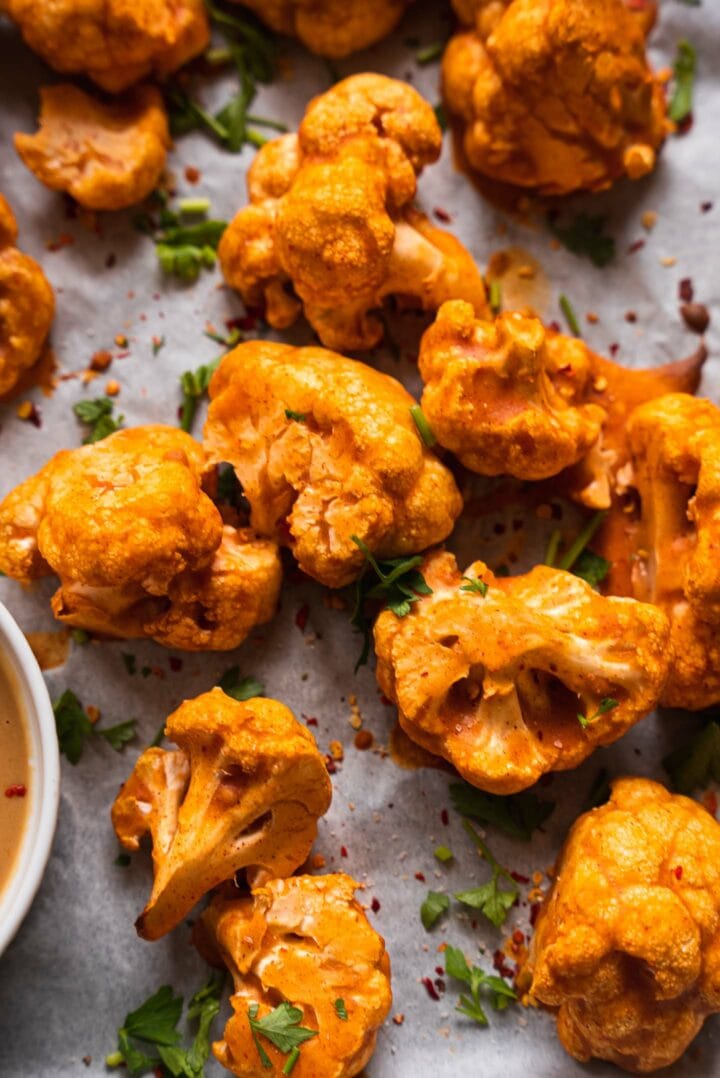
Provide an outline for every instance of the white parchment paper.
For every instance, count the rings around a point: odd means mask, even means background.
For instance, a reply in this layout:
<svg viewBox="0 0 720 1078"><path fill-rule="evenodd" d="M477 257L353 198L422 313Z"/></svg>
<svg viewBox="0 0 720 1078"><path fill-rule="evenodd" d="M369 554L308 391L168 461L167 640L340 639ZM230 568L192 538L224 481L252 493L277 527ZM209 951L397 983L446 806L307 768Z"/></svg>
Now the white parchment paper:
<svg viewBox="0 0 720 1078"><path fill-rule="evenodd" d="M386 1024L367 1074L376 1077L612 1074L614 1068L599 1064L581 1068L560 1049L550 1017L515 1007L480 1029L453 1013L458 986L450 984L440 1002L431 1001L420 979L435 976L443 940L460 946L485 969L506 935L454 911L428 935L419 922L419 908L428 888L451 892L478 884L487 877L449 804L447 774L434 770L401 770L389 756L354 749L349 696L355 693L365 727L386 746L395 712L381 703L371 665L352 677L358 645L345 613L325 606L323 588L285 581L280 614L234 654L184 655L180 671L170 669L170 653L148 642L74 646L66 665L46 675L53 697L72 687L84 704L98 706L107 724L137 717L140 736L121 756L104 743L90 743L76 768L63 761L61 810L53 854L33 910L0 964L0 1075L6 1078L58 1078L101 1073L123 1017L164 982L188 997L207 976L183 926L155 945L139 941L132 925L150 890L150 857L138 854L127 869L114 865L118 849L109 821L109 806L138 753L182 699L207 690L235 662L299 715L318 719L313 731L324 752L332 738L343 742L346 757L334 777L334 801L315 845L331 870L346 870L367 886L361 900L381 904L369 917L386 938L393 965L394 1014L404 1014L403 1025ZM12 149L12 132L33 129L39 84L57 79L26 49L12 27L0 22L0 185L19 218L21 247L40 260L57 293L58 310L51 338L62 374L85 369L94 350L114 347L115 334L127 334L130 352L89 388L74 380L61 381L51 399L36 389L27 394L43 414L41 430L16 418L16 403L0 405L0 497L41 465L54 451L79 444L84 433L71 412L77 399L100 395L109 377L122 383L117 406L128 424L176 421L180 372L215 358L217 347L202 334L206 319L218 326L244 312L238 297L221 288L218 272L205 272L192 288L162 279L150 241L131 226L132 213L99 215L97 233L67 214L62 198L46 190L26 171ZM714 0L697 7L664 0L650 51L656 66L670 65L679 38L689 37L701 56L694 125L688 136L669 140L655 174L640 183L569 203L569 217L585 207L606 214L619 251L616 261L602 271L551 244L547 230L518 223L489 204L453 166L448 135L442 161L421 178L422 207L450 212L453 228L483 265L499 247L519 245L540 259L552 284L546 316L558 319L557 294L570 296L591 346L605 353L617 342L619 362L652 366L691 353L698 343L678 315L677 281L691 276L697 296L715 315L706 339L712 353L702 390L717 400L720 207L720 85L720 14ZM490 833L491 846L503 863L524 874L549 867L599 768L662 778L661 757L698 727L691 715L665 714L649 718L615 746L599 753L575 773L557 776L542 792L558 802L553 816L528 845ZM228 219L245 201L245 174L253 152L230 156L198 134L180 139L169 159L181 194L208 196L215 215ZM398 31L379 47L337 65L343 75L371 69L411 80L436 102L438 66L417 67L409 36L427 45L448 33L445 7L418 1ZM310 96L328 87L326 64L283 41L284 79L263 89L253 111L296 125ZM482 515L461 523L453 543L467 561L480 555L493 564L511 548L527 568L537 552L530 527L498 536L494 526L525 515L516 507L503 515ZM26 631L51 629L51 580L24 591L12 581L0 580L0 595ZM698 1077L720 1072L720 1023L713 1019L671 1074ZM382 348L370 359L417 390L418 380L411 356L398 361ZM120 653L128 651L153 670L148 678L127 673ZM205 103L219 106L229 91L220 80L205 90ZM441 842L456 853L451 867L438 866L432 851ZM655 230L645 233L640 216L648 209L659 214ZM201 169L201 180L194 188L183 179L186 165ZM46 245L65 232L73 244L50 252ZM304 633L295 622L303 605L310 607ZM165 336L166 346L153 358L152 336ZM512 915L521 927L527 926L527 904ZM302 325L288 336L296 342L310 339ZM701 214L700 203L718 198L713 210ZM593 326L584 321L587 310L600 316ZM632 255L627 250L639 238L647 242Z"/></svg>

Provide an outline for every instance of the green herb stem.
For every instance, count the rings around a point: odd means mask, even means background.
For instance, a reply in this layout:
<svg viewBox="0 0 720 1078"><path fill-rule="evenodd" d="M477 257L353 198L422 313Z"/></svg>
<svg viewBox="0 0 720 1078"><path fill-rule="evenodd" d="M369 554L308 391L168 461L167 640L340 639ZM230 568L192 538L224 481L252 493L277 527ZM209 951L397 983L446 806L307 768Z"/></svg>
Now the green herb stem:
<svg viewBox="0 0 720 1078"><path fill-rule="evenodd" d="M558 568L565 570L570 570L584 550L600 528L607 515L608 510L603 510L594 514L583 529L579 534L560 560Z"/></svg>
<svg viewBox="0 0 720 1078"><path fill-rule="evenodd" d="M571 303L565 294L561 294L559 298L559 305L572 334L578 338L582 337L581 331L577 317L573 307Z"/></svg>

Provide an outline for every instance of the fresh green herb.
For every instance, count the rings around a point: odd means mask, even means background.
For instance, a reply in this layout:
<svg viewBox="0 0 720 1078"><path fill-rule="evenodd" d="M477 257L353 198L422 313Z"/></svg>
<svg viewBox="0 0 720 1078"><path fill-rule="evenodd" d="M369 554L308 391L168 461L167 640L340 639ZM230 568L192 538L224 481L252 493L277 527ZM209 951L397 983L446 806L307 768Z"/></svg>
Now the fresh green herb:
<svg viewBox="0 0 720 1078"><path fill-rule="evenodd" d="M90 640L90 635L86 630L80 629L73 629L71 632L71 636L74 643L80 646L86 645Z"/></svg>
<svg viewBox="0 0 720 1078"><path fill-rule="evenodd" d="M215 248L207 244L200 246L190 243L171 242L162 241L157 243L155 248L158 259L163 272L170 276L176 276L187 283L196 280L202 267L213 268L216 261Z"/></svg>
<svg viewBox="0 0 720 1078"><path fill-rule="evenodd" d="M606 220L603 216L592 216L582 213L571 224L561 227L549 221L549 226L554 236L569 250L576 255L588 257L595 266L601 268L608 264L615 257L615 239L604 232Z"/></svg>
<svg viewBox="0 0 720 1078"><path fill-rule="evenodd" d="M606 577L611 567L611 563L601 556L586 548L579 556L572 567L573 574L584 580L592 586L597 587Z"/></svg>
<svg viewBox="0 0 720 1078"><path fill-rule="evenodd" d="M679 792L688 795L696 788L706 786L711 779L720 783L720 724L716 721L711 721L697 734L692 737L687 744L673 751L662 760L663 766L669 775L674 789Z"/></svg>
<svg viewBox="0 0 720 1078"><path fill-rule="evenodd" d="M494 575L499 578L506 578L510 577L511 573L509 568L507 564L501 564L496 567L494 571Z"/></svg>
<svg viewBox="0 0 720 1078"><path fill-rule="evenodd" d="M125 745L131 741L136 737L136 724L137 720L131 719L111 727L97 730L98 734L105 738L115 751L119 752L123 750Z"/></svg>
<svg viewBox="0 0 720 1078"><path fill-rule="evenodd" d="M427 419L420 406L416 404L410 407L409 411L419 434L425 445L430 448L436 444L437 440Z"/></svg>
<svg viewBox="0 0 720 1078"><path fill-rule="evenodd" d="M291 1074L299 1058L300 1050L296 1045L291 1051L282 1069L282 1074L286 1076Z"/></svg>
<svg viewBox="0 0 720 1078"><path fill-rule="evenodd" d="M207 392L212 375L217 368L222 357L218 357L215 361L200 366L194 371L185 371L181 376L182 402L180 416L180 426L183 431L191 432L199 401Z"/></svg>
<svg viewBox="0 0 720 1078"><path fill-rule="evenodd" d="M152 344L152 355L157 356L162 348L165 346L166 341L164 336L156 337L158 336L153 336L151 344Z"/></svg>
<svg viewBox="0 0 720 1078"><path fill-rule="evenodd" d="M544 559L544 564L554 568L562 538L562 530L556 527L551 534L548 543Z"/></svg>
<svg viewBox="0 0 720 1078"><path fill-rule="evenodd" d="M447 118L443 104L440 102L434 106L435 117L442 132L446 132L448 125Z"/></svg>
<svg viewBox="0 0 720 1078"><path fill-rule="evenodd" d="M488 584L480 579L467 576L462 576L465 583L460 586L460 591L472 593L477 593L484 597L486 596L489 589Z"/></svg>
<svg viewBox="0 0 720 1078"><path fill-rule="evenodd" d="M116 419L112 417L114 403L109 397L103 397L93 400L88 399L77 402L73 407L73 411L80 421L92 428L83 440L83 444L91 444L101 440L120 429L125 417L121 415Z"/></svg>
<svg viewBox="0 0 720 1078"><path fill-rule="evenodd" d="M492 278L489 283L489 305L493 314L498 314L502 306L502 287L499 278Z"/></svg>
<svg viewBox="0 0 720 1078"><path fill-rule="evenodd" d="M136 665L137 661L135 655L131 653L121 653L121 657L127 673L133 676L136 672L137 667Z"/></svg>
<svg viewBox="0 0 720 1078"><path fill-rule="evenodd" d="M238 701L244 701L265 695L265 687L263 683L252 677L240 677L239 667L237 665L230 668L223 674L218 683L219 687L229 696Z"/></svg>
<svg viewBox="0 0 720 1078"><path fill-rule="evenodd" d="M444 953L445 963L445 971L448 976L460 981L470 988L470 997L462 994L455 1009L480 1025L488 1026L488 1020L480 1000L480 994L483 990L489 993L490 1001L494 1009L500 1011L504 1010L517 999L516 993L502 978L488 974L474 966L470 967L463 953L460 949L448 945Z"/></svg>
<svg viewBox="0 0 720 1078"><path fill-rule="evenodd" d="M440 41L418 50L415 55L416 62L423 67L438 60L442 57L446 42Z"/></svg>
<svg viewBox="0 0 720 1078"><path fill-rule="evenodd" d="M601 700L597 709L593 714L586 716L580 713L577 714L577 720L584 729L591 725L597 719L613 710L619 706L619 701L610 697L606 697Z"/></svg>
<svg viewBox="0 0 720 1078"><path fill-rule="evenodd" d="M204 335L215 342L220 344L227 349L231 349L242 340L242 333L237 327L233 327L227 335L223 335L206 325Z"/></svg>
<svg viewBox="0 0 720 1078"><path fill-rule="evenodd" d="M430 890L422 904L420 910L420 915L422 923L425 929L429 931L443 914L449 909L450 903L449 897L445 894Z"/></svg>
<svg viewBox="0 0 720 1078"><path fill-rule="evenodd" d="M674 67L674 88L668 109L668 117L677 124L681 123L691 114L693 105L694 85L697 69L697 54L695 49L686 39L679 41Z"/></svg>
<svg viewBox="0 0 720 1078"><path fill-rule="evenodd" d="M583 805L583 811L587 811L602 804L607 801L610 795L610 785L608 779L608 772L606 768L602 768L596 776L591 786Z"/></svg>
<svg viewBox="0 0 720 1078"><path fill-rule="evenodd" d="M447 863L453 859L454 855L452 851L447 847L443 845L439 845L434 851L435 858L442 863Z"/></svg>
<svg viewBox="0 0 720 1078"><path fill-rule="evenodd" d="M187 224L183 219L183 213L195 215L203 213L203 207L210 205L209 200L198 198L181 201L178 205L179 213L170 207L167 192L157 188L150 197L150 206L157 214L157 219L148 212L136 217L135 224L138 229L154 239L157 257L164 272L189 283L197 278L203 266L210 268L215 264L217 246L227 225L226 221L209 219ZM153 355L164 345L164 338L153 338Z"/></svg>
<svg viewBox="0 0 720 1078"><path fill-rule="evenodd" d="M180 213L187 215L204 215L211 209L211 203L209 199L205 197L195 197L193 198L186 198L178 200L178 206Z"/></svg>
<svg viewBox="0 0 720 1078"><path fill-rule="evenodd" d="M510 909L514 904L518 895L518 886L508 871L499 864L483 840L466 818L463 822L463 827L478 849L481 855L488 863L492 870L492 877L488 882L480 887L456 893L455 897L464 904L479 911L496 927L500 927L504 922ZM509 885L510 889L502 889L499 884L503 878Z"/></svg>
<svg viewBox="0 0 720 1078"><path fill-rule="evenodd" d="M559 563L559 568L565 570L572 570L581 555L604 521L607 515L607 510L602 510L593 515L562 557Z"/></svg>
<svg viewBox="0 0 720 1078"><path fill-rule="evenodd" d="M289 409L285 408L285 415L287 419L301 423L305 423L306 419L306 414Z"/></svg>
<svg viewBox="0 0 720 1078"><path fill-rule="evenodd" d="M450 784L449 791L454 808L457 812L466 817L471 818L486 826L492 826L511 837L529 841L533 831L541 826L554 810L555 802L542 800L532 791L525 791L513 795L503 796L486 793L471 786L463 781Z"/></svg>
<svg viewBox="0 0 720 1078"><path fill-rule="evenodd" d="M343 1021L348 1021L348 1015L345 1003L342 998L337 998L334 1002L335 1011L339 1019Z"/></svg>
<svg viewBox="0 0 720 1078"><path fill-rule="evenodd" d="M365 611L366 601L381 600L384 609L389 609L398 617L406 616L422 595L433 594L418 568L424 559L419 555L406 558L398 558L378 562L364 542L354 535L350 537L364 554L366 565L355 586L355 600L351 623L357 632L362 633L364 638L363 647L354 671L367 662L370 648L371 621ZM373 581L373 572L378 580Z"/></svg>
<svg viewBox="0 0 720 1078"><path fill-rule="evenodd" d="M562 293L559 298L559 305L571 332L576 337L581 337L582 335L577 317L573 307L568 298Z"/></svg>
<svg viewBox="0 0 720 1078"><path fill-rule="evenodd" d="M74 765L78 763L83 751L87 738L92 735L93 729L92 723L81 705L76 695L70 690L66 690L53 704L53 708L57 731L60 752Z"/></svg>
<svg viewBox="0 0 720 1078"><path fill-rule="evenodd" d="M217 502L226 502L238 511L242 506L244 496L242 486L232 465L225 463L218 466L216 498Z"/></svg>
<svg viewBox="0 0 720 1078"><path fill-rule="evenodd" d="M120 853L115 859L114 864L119 867L128 867L131 863L131 858L129 854L125 853Z"/></svg>
<svg viewBox="0 0 720 1078"><path fill-rule="evenodd" d="M150 743L150 747L157 747L161 745L164 739L165 735L165 724L163 723L159 728L156 734Z"/></svg>
<svg viewBox="0 0 720 1078"><path fill-rule="evenodd" d="M316 1031L298 1025L303 1017L303 1010L284 1001L261 1019L257 1019L258 1005L254 1003L248 1010L248 1020L255 1044L263 1066L269 1069L273 1065L258 1037L263 1036L283 1054L290 1054L308 1040L318 1035Z"/></svg>

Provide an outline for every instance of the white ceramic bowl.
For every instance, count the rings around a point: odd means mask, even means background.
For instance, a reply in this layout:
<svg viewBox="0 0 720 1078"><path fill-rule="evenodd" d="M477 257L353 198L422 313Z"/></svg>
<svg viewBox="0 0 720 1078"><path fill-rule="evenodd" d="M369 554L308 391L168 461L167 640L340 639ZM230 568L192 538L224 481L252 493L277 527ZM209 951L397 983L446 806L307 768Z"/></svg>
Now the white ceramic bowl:
<svg viewBox="0 0 720 1078"><path fill-rule="evenodd" d="M0 647L25 716L30 752L29 813L13 873L7 885L0 894L0 955L12 940L28 911L39 886L49 857L57 820L59 797L59 756L54 716L48 692L39 666L25 637L4 605L0 602Z"/></svg>

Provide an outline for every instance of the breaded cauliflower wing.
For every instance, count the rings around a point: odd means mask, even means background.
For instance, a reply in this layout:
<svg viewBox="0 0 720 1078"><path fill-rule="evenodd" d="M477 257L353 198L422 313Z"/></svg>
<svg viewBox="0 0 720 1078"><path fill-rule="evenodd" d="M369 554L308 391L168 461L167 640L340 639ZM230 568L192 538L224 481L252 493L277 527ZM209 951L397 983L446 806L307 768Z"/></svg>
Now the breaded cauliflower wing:
<svg viewBox="0 0 720 1078"><path fill-rule="evenodd" d="M421 570L433 594L420 598L404 618L385 610L377 619L374 630L378 681L383 693L398 706L400 725L412 740L452 763L468 782L492 793L509 794L529 787L548 771L575 768L598 746L612 743L655 707L667 677L669 625L665 616L657 608L626 599L605 598L572 574L542 566L515 578L496 578L482 562L475 562L462 577L451 554L437 551L427 556Z"/></svg>
<svg viewBox="0 0 720 1078"><path fill-rule="evenodd" d="M661 80L650 71L645 54L645 31L649 23L630 13L622 0L514 0L510 3L460 1L455 5L467 28L452 38L444 54L442 69L443 96L448 111L462 132L464 152L470 167L494 179L553 195L606 188L624 176L636 180L653 170L658 150L669 129Z"/></svg>
<svg viewBox="0 0 720 1078"><path fill-rule="evenodd" d="M378 42L392 31L400 20L411 0L239 0L244 6L249 8L274 31L296 37L312 52L333 59L339 59Z"/></svg>
<svg viewBox="0 0 720 1078"><path fill-rule="evenodd" d="M434 311L445 299L458 297L470 301L478 315L486 312L484 282L469 253L455 237L435 227L412 206L420 171L439 156L443 136L432 108L412 87L379 74L360 74L344 80L311 102L297 133L272 141L260 150L248 174L249 204L231 220L217 251L226 283L239 291L247 304L265 307L267 320L277 329L289 326L302 310L324 345L338 350L371 348L382 338L383 324L371 311L381 306L385 297L395 295L415 306Z"/></svg>
<svg viewBox="0 0 720 1078"><path fill-rule="evenodd" d="M119 92L147 76L165 77L205 49L210 39L209 25L203 0L52 0L0 0L0 9L17 23L28 46L36 52L54 69L65 74L86 75L106 91Z"/></svg>
<svg viewBox="0 0 720 1078"><path fill-rule="evenodd" d="M35 475L10 492L0 505L0 570L21 582L56 573L61 584L52 601L53 614L64 623L117 638L152 637L164 645L192 650L224 650L236 647L254 627L273 617L282 577L277 548L271 541L258 538L252 530L224 526L219 511L200 487L206 462L202 447L181 430L160 426L144 426L118 432L95 444L59 452Z"/></svg>
<svg viewBox="0 0 720 1078"><path fill-rule="evenodd" d="M16 149L24 164L48 189L66 192L84 207L95 210L115 210L128 207L143 200L157 185L163 171L170 141L167 117L161 93L156 87L145 85L130 91L124 98L105 103L70 84L57 84L41 88L40 130L34 135L16 133L14 140Z"/></svg>
<svg viewBox="0 0 720 1078"><path fill-rule="evenodd" d="M232 463L252 510L251 523L257 531L290 548L304 572L330 587L341 587L359 576L365 557L351 536L359 537L378 558L414 554L447 537L462 507L461 498L451 474L421 439L409 410L415 402L398 381L359 362L319 348L299 348L267 341L244 342L223 358L210 384L210 407L204 433L204 445L211 461Z"/></svg>
<svg viewBox="0 0 720 1078"><path fill-rule="evenodd" d="M698 710L720 702L720 410L712 402L683 394L669 394L640 406L631 414L628 431L632 458L630 485L640 497L636 516L625 515L625 533L630 542L630 593L663 609L670 619L675 658L662 701L666 705ZM603 545L597 548L613 557L611 544Z"/></svg>
<svg viewBox="0 0 720 1078"><path fill-rule="evenodd" d="M391 1008L390 964L382 937L373 929L353 895L359 885L346 874L303 876L271 881L253 891L251 897L232 900L215 899L196 926L195 941L204 957L216 964L226 963L234 979L234 993L230 1000L234 1014L227 1023L223 1039L212 1046L219 1063L241 1078L255 1078L265 1072L248 1020L249 1010L260 1021L283 1002L301 1010L300 1026L318 1033L303 1043L292 1073L297 1078L349 1078L360 1073L373 1055L378 1032ZM260 1034L259 1041L278 1074L289 1059ZM343 1002L347 1018L341 1018L336 1003Z"/></svg>
<svg viewBox="0 0 720 1078"><path fill-rule="evenodd" d="M54 316L55 300L53 291L39 264L32 258L17 249L17 226L11 207L0 193L0 395L10 392L24 371L32 367L39 358Z"/></svg>
<svg viewBox="0 0 720 1078"><path fill-rule="evenodd" d="M594 1057L610 1061L632 1073L648 1073L671 1064L685 1051L709 1014L720 1011L720 825L700 804L688 798L670 794L664 787L647 779L626 777L613 782L611 800L580 817L573 826L558 859L554 885L540 912L521 982L529 984L530 998L557 1011L557 1035L568 1053L584 1063Z"/></svg>
<svg viewBox="0 0 720 1078"><path fill-rule="evenodd" d="M149 902L135 924L139 935L151 941L167 933L215 886L233 878L241 868L255 885L269 878L290 875L305 861L317 834L317 819L329 809L332 786L324 762L311 734L282 703L262 697L239 703L217 688L183 704L167 719L166 736L180 747L176 752L151 747L140 756L112 806L112 820L118 839L126 849L136 850L144 834L152 834L154 882Z"/></svg>

